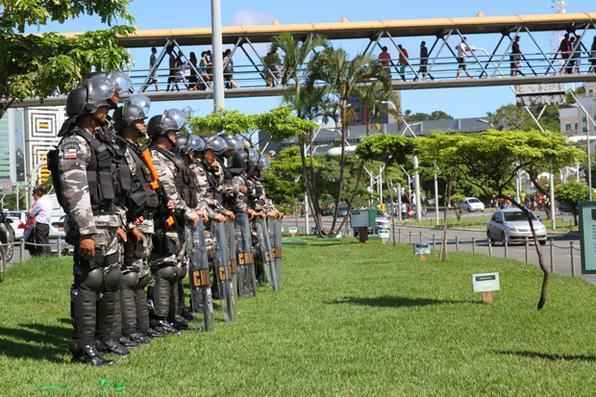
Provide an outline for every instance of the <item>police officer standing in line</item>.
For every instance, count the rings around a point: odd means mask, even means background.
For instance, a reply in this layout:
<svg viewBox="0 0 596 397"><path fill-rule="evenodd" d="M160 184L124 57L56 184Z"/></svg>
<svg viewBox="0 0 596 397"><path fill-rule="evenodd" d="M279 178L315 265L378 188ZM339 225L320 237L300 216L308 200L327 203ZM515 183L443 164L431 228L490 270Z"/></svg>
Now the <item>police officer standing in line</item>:
<svg viewBox="0 0 596 397"><path fill-rule="evenodd" d="M185 127L185 115L177 109L166 110L162 115L155 116L150 119L148 127L148 132L152 141L151 148L154 166L159 171L160 193L160 203L155 225L154 248L152 255L152 271L155 282L152 292L152 301L154 309L152 326L161 332L174 332L178 329L183 329L188 325L176 318L178 298L177 289L177 281L186 275L186 270L178 260L182 246L179 234L181 225L177 225L177 217L193 224L200 218L195 210L188 207L182 198L181 186L176 184L177 165L174 150L176 146L176 133Z"/></svg>
<svg viewBox="0 0 596 397"><path fill-rule="evenodd" d="M207 215L205 208L206 204L200 200L197 194L197 183L195 175L190 168L190 165L193 161L193 156L190 149L191 141L196 143L198 138L189 134L186 130L181 130L177 136L176 149L177 155L175 159L176 169L175 183L178 188L181 198L188 208L195 211L201 218L206 219ZM192 230L196 223L190 222L180 216L178 217L179 235L181 245L178 254L178 261L186 269L190 269L190 259L192 251ZM176 316L178 324L185 324L185 322L195 319L189 307L184 304L183 276L178 279L176 288L177 296Z"/></svg>
<svg viewBox="0 0 596 397"><path fill-rule="evenodd" d="M112 172L112 156L106 145L97 139L96 134L105 122L111 103L114 87L108 79L99 77L87 81L68 95L67 110L71 117L60 130L63 137L57 148L48 154L49 165L58 199L66 214L65 229L68 242L74 245L74 281L71 296L74 333L72 347L73 360L97 366L112 363L98 353L96 343L96 328L98 324L97 305L100 296L109 293L115 294L118 290L121 273L120 269L121 243L126 237L117 203ZM103 302L103 321L112 325L114 318L114 300L108 299ZM114 347L116 353L120 347L113 341L106 342Z"/></svg>
<svg viewBox="0 0 596 397"><path fill-rule="evenodd" d="M224 207L225 171L218 158L222 158L227 148L227 142L219 135L215 135L207 138L203 160L209 186L207 195L217 202L218 208L217 212L221 214L225 217L225 222L233 222L234 218L234 213ZM214 296L218 298L223 299L219 294L221 288L214 288ZM227 247L227 242L218 242L218 244L223 244ZM214 279L219 283L220 276ZM217 271L214 272L217 276Z"/></svg>
<svg viewBox="0 0 596 397"><path fill-rule="evenodd" d="M98 350L121 355L128 355L128 348L135 347L137 343L122 335L121 293L119 288L117 292L109 291L105 292L99 302L98 309L99 320L97 329L98 345ZM131 202L127 200L133 193L131 189L131 179L130 170L126 161L124 152L117 142L117 136L113 120L108 113L105 121L96 134L96 138L104 144L112 156L112 165L113 185L116 198L115 207L122 221L122 228L126 228L127 207ZM95 72L88 76L87 81L106 78L112 83L113 91L110 100L113 109L117 109L120 100L129 96L132 92L132 83L128 76L121 72L112 72L108 74L101 72ZM112 305L112 301L115 307L113 320L104 320L104 316L111 316L110 311L105 309L105 305ZM121 256L118 262L124 267L123 244L120 248ZM127 240L127 234L120 242L124 244Z"/></svg>
<svg viewBox="0 0 596 397"><path fill-rule="evenodd" d="M154 214L159 204L157 193L159 183L156 171L151 169L153 165L149 150L141 146L143 140L146 136L146 128L145 121L147 117L150 105L150 99L143 95L132 95L125 101L124 105L116 110L114 114L115 127L118 133L117 141L123 152L131 173L131 193L127 199L128 240L125 245L120 294L122 322L120 334L136 343L146 343L153 337L158 337L163 335L150 327L149 313L145 289L152 281L149 262L152 249L152 238L154 231Z"/></svg>
<svg viewBox="0 0 596 397"><path fill-rule="evenodd" d="M201 162L202 156L206 145L204 139L198 136L190 136L185 144L180 147L180 152L192 176L195 196L196 209L203 217L205 223L211 220L221 223L225 221L225 217L221 214L217 213L218 208L218 204L208 197L207 192L208 181L207 180L206 172ZM187 255L190 257L194 248L190 242L192 241L192 235L186 239L187 243ZM191 312L197 312L199 308L193 306L191 297ZM191 225L187 225L187 231L192 233L192 229Z"/></svg>

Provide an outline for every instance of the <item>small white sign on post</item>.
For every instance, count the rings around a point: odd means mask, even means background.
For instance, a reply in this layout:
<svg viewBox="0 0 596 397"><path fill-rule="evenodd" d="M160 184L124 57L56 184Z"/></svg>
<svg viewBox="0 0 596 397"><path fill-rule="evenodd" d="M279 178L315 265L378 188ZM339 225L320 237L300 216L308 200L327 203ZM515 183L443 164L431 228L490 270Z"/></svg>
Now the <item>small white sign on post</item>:
<svg viewBox="0 0 596 397"><path fill-rule="evenodd" d="M288 231L291 236L296 236L296 235L298 231L297 227L288 227Z"/></svg>
<svg viewBox="0 0 596 397"><path fill-rule="evenodd" d="M493 303L494 299L493 292L500 291L500 281L499 272L489 273L474 274L472 277L473 292L477 293L481 293L483 302L488 304Z"/></svg>
<svg viewBox="0 0 596 397"><path fill-rule="evenodd" d="M429 257L431 253L431 248L430 244L415 244L414 247L415 255L419 257L421 261L426 261L428 255Z"/></svg>

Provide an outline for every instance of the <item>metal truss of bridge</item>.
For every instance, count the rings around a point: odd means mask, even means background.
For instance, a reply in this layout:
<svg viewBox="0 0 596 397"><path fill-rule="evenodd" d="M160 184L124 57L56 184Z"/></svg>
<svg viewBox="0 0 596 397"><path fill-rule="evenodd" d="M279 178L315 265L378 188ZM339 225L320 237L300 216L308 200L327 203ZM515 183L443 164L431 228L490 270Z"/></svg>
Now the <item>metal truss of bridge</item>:
<svg viewBox="0 0 596 397"><path fill-rule="evenodd" d="M346 22L332 23L227 27L223 29L223 42L232 45L232 57L241 52L249 63L235 66L225 94L228 98L241 97L280 96L288 89L280 83L281 70L267 68L255 43L270 43L275 36L284 32L292 33L299 40L310 34L320 34L331 40L367 39L362 53L371 54L384 46L390 48L391 58L387 65L394 90L403 90L495 86L519 86L541 84L557 84L596 81L596 62L590 48L596 25L596 13L578 13L503 17L447 18L350 23ZM130 75L137 89L145 92L155 101L206 99L212 97L209 68L204 69L188 61L189 46L210 45L210 28L196 29L141 30L130 36L120 38L120 44L126 48L160 46L161 50L156 63L151 70L131 70ZM562 30L576 39L572 52L564 54L544 49L536 38L536 32L561 32ZM423 41L428 36L434 37L428 48L428 59L410 55L404 63L404 54L397 43L401 37L420 37ZM474 47L475 38L484 35L494 38L494 47L490 50ZM170 56L179 57L188 65L183 71L170 70L168 60ZM65 96L59 95L42 101L47 105L56 105L65 103ZM457 47L465 38L468 46L463 62ZM521 54L512 54L512 48L516 35L520 38ZM31 106L41 104L38 99L13 104L13 106Z"/></svg>

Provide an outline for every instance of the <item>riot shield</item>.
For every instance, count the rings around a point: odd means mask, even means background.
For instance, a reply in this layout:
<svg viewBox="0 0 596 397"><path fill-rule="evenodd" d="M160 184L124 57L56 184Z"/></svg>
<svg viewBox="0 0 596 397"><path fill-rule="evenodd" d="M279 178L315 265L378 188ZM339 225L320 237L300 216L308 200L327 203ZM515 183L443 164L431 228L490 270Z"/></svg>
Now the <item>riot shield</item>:
<svg viewBox="0 0 596 397"><path fill-rule="evenodd" d="M227 247L227 239L224 223L211 222L211 227L215 245L214 250L214 260L218 291L218 295L223 301L224 318L225 322L232 322L235 317L235 298L232 289L232 283L230 267L229 254Z"/></svg>
<svg viewBox="0 0 596 397"><path fill-rule="evenodd" d="M238 290L238 273L237 250L237 242L236 229L235 222L231 220L227 220L224 224L226 233L227 240L228 258L229 262L232 285L232 291L235 296Z"/></svg>
<svg viewBox="0 0 596 397"><path fill-rule="evenodd" d="M252 248L252 239L250 226L248 216L246 213L236 214L236 229L238 233L238 253L237 257L238 267L238 292L240 297L247 297L256 296L256 277L254 259Z"/></svg>
<svg viewBox="0 0 596 397"><path fill-rule="evenodd" d="M199 220L192 231L192 246L191 263L189 269L189 276L191 288L191 310L196 313L199 312L203 314L203 331L210 331L213 327L213 305L209 275L209 266L207 248L205 238L205 226L202 220Z"/></svg>
<svg viewBox="0 0 596 397"><path fill-rule="evenodd" d="M268 223L271 241L272 249L272 259L274 263L275 271L277 278L277 285L281 290L282 282L282 245L281 241L282 237L282 223L281 219L272 218L268 220Z"/></svg>
<svg viewBox="0 0 596 397"><path fill-rule="evenodd" d="M267 281L271 284L273 291L278 291L277 277L272 255L272 249L266 221L263 219L256 219L255 224L259 252L262 260Z"/></svg>

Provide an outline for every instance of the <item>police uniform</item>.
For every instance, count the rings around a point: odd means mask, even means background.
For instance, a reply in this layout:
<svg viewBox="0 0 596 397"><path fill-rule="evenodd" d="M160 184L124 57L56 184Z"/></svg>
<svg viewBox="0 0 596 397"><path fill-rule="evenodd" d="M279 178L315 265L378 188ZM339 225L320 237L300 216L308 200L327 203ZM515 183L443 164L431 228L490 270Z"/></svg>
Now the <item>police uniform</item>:
<svg viewBox="0 0 596 397"><path fill-rule="evenodd" d="M159 319L168 319L175 322L175 316L178 311L178 295L177 288L178 280L183 279L186 272L185 264L179 259L184 258L185 247L180 234L184 232L184 222L191 220L192 209L187 205L182 196L181 178L178 172L175 155L170 152L152 145L151 149L154 167L159 171L160 193L161 198L160 211L156 219L154 241L155 248L152 254L151 265L155 280L155 285L153 289L153 301L155 316ZM166 207L169 200L175 203L175 214L172 214ZM166 221L176 214L178 219L173 225L168 225Z"/></svg>
<svg viewBox="0 0 596 397"><path fill-rule="evenodd" d="M68 241L75 246L74 257L72 302L74 330L73 351L78 352L86 346L94 346L97 325L102 336L109 337L111 324L115 321L115 296L118 290L120 278L121 244L116 232L124 223L121 211L116 206L116 196L112 171L112 157L107 147L95 137L94 133L75 126L68 136L64 137L58 146L57 153L58 157L57 162L60 184L56 189L66 213L65 229ZM80 236L89 236L95 241L96 254L93 258L83 254L80 250L78 242ZM101 321L98 325L97 304L101 295L100 313Z"/></svg>

